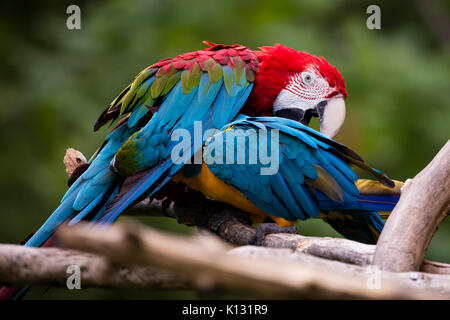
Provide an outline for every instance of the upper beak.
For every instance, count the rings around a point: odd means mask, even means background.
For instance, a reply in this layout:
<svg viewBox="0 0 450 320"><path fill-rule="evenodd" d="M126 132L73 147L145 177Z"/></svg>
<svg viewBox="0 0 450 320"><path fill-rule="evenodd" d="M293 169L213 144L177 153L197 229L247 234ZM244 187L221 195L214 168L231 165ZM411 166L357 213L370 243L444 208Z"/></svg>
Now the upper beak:
<svg viewBox="0 0 450 320"><path fill-rule="evenodd" d="M319 118L320 124L320 132L325 136L329 138L333 138L339 131L345 119L345 114L346 112L344 99L341 97L335 97L328 100L325 100L319 103L316 107Z"/></svg>

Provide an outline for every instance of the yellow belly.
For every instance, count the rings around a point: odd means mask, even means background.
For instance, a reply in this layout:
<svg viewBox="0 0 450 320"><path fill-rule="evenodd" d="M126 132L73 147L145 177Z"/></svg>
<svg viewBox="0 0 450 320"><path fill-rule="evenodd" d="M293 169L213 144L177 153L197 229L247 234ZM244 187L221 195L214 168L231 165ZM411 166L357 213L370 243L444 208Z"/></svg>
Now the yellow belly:
<svg viewBox="0 0 450 320"><path fill-rule="evenodd" d="M205 163L203 163L200 174L195 177L185 177L182 172L177 173L172 179L175 182L181 182L186 184L190 188L200 192L210 199L226 203L235 207L248 213L253 223L262 223L268 216L272 219L280 226L284 227L293 225L294 223L281 218L270 215L261 210L248 199L239 191L235 188L225 183L213 175Z"/></svg>

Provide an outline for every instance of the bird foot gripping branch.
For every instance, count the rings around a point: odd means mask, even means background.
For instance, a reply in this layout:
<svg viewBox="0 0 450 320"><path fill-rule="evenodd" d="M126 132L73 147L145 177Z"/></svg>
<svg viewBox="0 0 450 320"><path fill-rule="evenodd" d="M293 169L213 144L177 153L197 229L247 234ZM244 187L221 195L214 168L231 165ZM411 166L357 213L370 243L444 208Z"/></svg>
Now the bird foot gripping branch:
<svg viewBox="0 0 450 320"><path fill-rule="evenodd" d="M253 244L257 246L263 246L264 242L264 238L269 234L282 233L293 234L297 234L297 230L295 226L287 227L280 227L278 224L274 223L262 223L257 229L255 236L251 239L250 244Z"/></svg>

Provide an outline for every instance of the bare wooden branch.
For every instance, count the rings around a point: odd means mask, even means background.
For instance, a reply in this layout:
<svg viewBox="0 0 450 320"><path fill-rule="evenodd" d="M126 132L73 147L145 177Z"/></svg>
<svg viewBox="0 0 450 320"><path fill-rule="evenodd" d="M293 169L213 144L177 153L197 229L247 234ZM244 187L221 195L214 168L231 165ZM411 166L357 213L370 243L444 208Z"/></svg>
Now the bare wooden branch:
<svg viewBox="0 0 450 320"><path fill-rule="evenodd" d="M103 255L116 264L132 263L147 266L151 266L175 272L189 278L198 286L205 288L212 288L218 286L234 290L243 290L262 297L283 298L347 298L370 299L414 299L443 298L444 296L429 293L398 281L384 281L381 287L377 290L372 290L367 287L367 279L347 276L343 273L327 271L298 262L284 263L271 259L261 259L257 260L225 254L226 247L216 244L217 240L211 239L201 242L183 237L173 236L133 224L124 226L119 224L90 233L81 227L64 228L57 233L58 239L65 245L70 248L87 251ZM331 262L322 258L324 264Z"/></svg>
<svg viewBox="0 0 450 320"><path fill-rule="evenodd" d="M400 200L387 221L378 241L377 247L375 251L373 263L383 270L399 272L418 271L423 260L427 248L437 228L449 213L450 195L450 139L428 166L412 179L407 181L403 187Z"/></svg>
<svg viewBox="0 0 450 320"><path fill-rule="evenodd" d="M191 289L195 287L187 278L168 271L163 271L154 267L130 265L124 267L109 263L104 257L95 254L57 248L30 248L17 245L0 245L0 284L4 285L12 283L18 285L36 284L65 287L68 276L67 267L74 264L79 267L82 273L82 288L92 287L129 288L158 290L163 289ZM367 268L319 258L285 248L269 248L250 246L244 246L227 251L227 254L239 257L262 258L288 263L298 262L309 267L321 269L325 272L331 272L345 275L347 277L357 278L364 283L374 271ZM450 296L450 277L420 273L406 273L392 274L388 272L380 272L379 286L383 287L385 283L399 283L408 285L432 294L437 294L441 297ZM202 236L189 239L197 245L210 248L216 245L217 240ZM205 289L204 284L200 283L196 286ZM220 244L217 248L224 248Z"/></svg>
<svg viewBox="0 0 450 320"><path fill-rule="evenodd" d="M373 256L375 249L375 245L369 245L341 238L317 237L313 237L290 234L271 234L266 236L263 244L265 247L282 248L288 248L300 251L307 254L315 256L362 266L366 266L372 264ZM192 208L182 208L172 203L169 207L163 210L162 201L156 199L151 203L147 199L131 209L132 215L147 216L165 216L175 218L189 224L195 225L199 223L198 221L193 221L192 218L200 215L203 219L213 217L204 212L198 212ZM232 218L226 221L215 230L218 235L223 239L235 245L248 245L256 233L256 229L243 223L236 218ZM450 274L450 266L449 264L424 260L421 266L420 271L431 273L446 274ZM202 223L209 230L208 221ZM230 214L234 213L228 209Z"/></svg>
<svg viewBox="0 0 450 320"><path fill-rule="evenodd" d="M94 254L56 248L33 248L16 245L0 245L0 285L20 285L43 284L53 286L66 286L66 282L69 275L67 271L68 266L75 265L80 268L82 277L81 287L136 288L159 289L185 289L189 287L186 279L171 272L163 271L150 267L133 266L129 267L121 267L111 264L103 257Z"/></svg>
<svg viewBox="0 0 450 320"><path fill-rule="evenodd" d="M345 263L338 261L331 261L306 254L298 250L293 250L282 248L272 248L249 246L243 246L231 250L228 254L242 255L252 257L272 259L288 262L300 262L311 267L320 268L328 272L333 273L337 272L345 275L349 277L355 277L363 280L367 280L369 275L373 275L379 271L375 267L371 266L363 267ZM380 270L379 275L380 287L385 281L401 282L427 291L431 293L435 293L450 297L450 275L431 274L420 272L409 272L403 273L381 272Z"/></svg>

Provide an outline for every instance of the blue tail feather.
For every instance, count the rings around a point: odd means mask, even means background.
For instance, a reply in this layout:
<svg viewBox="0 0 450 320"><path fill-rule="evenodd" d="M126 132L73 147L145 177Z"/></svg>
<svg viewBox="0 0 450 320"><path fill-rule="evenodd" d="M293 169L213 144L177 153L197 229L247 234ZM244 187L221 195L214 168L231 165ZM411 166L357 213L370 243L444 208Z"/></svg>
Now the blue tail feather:
<svg viewBox="0 0 450 320"><path fill-rule="evenodd" d="M323 219L334 229L346 238L356 241L369 244L376 244L379 236L384 226L384 223L378 213L373 211L352 210L333 211L323 212L327 216Z"/></svg>
<svg viewBox="0 0 450 320"><path fill-rule="evenodd" d="M342 202L342 203L334 201L329 198L319 190L316 190L316 197L320 204L320 207L324 210L356 210L379 211L392 211L395 206L399 200L400 195L373 195L361 194L357 197L357 201L347 202Z"/></svg>
<svg viewBox="0 0 450 320"><path fill-rule="evenodd" d="M49 239L56 229L58 227L68 219L75 213L73 206L74 201L77 195L74 191L69 197L64 200L61 204L51 215L46 221L39 229L25 244L25 246L32 247L38 247L42 245L45 241Z"/></svg>

